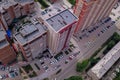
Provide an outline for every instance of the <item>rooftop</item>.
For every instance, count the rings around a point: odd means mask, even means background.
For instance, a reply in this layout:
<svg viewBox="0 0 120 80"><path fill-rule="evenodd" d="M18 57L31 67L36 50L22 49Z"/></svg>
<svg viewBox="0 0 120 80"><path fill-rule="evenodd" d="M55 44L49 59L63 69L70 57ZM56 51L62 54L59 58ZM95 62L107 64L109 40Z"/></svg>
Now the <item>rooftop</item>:
<svg viewBox="0 0 120 80"><path fill-rule="evenodd" d="M120 3L117 3L112 10L110 16L113 21L118 21L116 20L120 19L120 14L119 16L120 12Z"/></svg>
<svg viewBox="0 0 120 80"><path fill-rule="evenodd" d="M101 76L105 76L104 75L112 66L120 57L120 41L116 46L111 49L100 61L91 69L92 71L99 79L103 77Z"/></svg>
<svg viewBox="0 0 120 80"><path fill-rule="evenodd" d="M1 1L0 2L0 12L4 12L4 10L5 9L9 8L9 7L18 3L22 3L22 4L34 1L35 0L3 0ZM4 8L4 9L3 9L3 8Z"/></svg>
<svg viewBox="0 0 120 80"><path fill-rule="evenodd" d="M35 25L32 21L31 23L26 24L23 26L22 27L19 32L17 32L14 36L17 41L22 45L24 45L28 43L29 42L30 42L36 38L40 37L40 36L46 32L46 26L43 26L43 25L39 23L35 23Z"/></svg>
<svg viewBox="0 0 120 80"><path fill-rule="evenodd" d="M22 5L25 5L23 4L34 2L34 0L13 0L16 2Z"/></svg>
<svg viewBox="0 0 120 80"><path fill-rule="evenodd" d="M116 3L116 4L112 10L110 16L113 21L115 21L115 24L118 29L120 29L120 14L119 16L120 12L120 2Z"/></svg>
<svg viewBox="0 0 120 80"><path fill-rule="evenodd" d="M15 5L17 3L12 0L3 0L0 2L0 12L4 12L4 9L5 9L11 6L11 5ZM3 9L3 8L5 8Z"/></svg>
<svg viewBox="0 0 120 80"><path fill-rule="evenodd" d="M69 25L76 21L77 21L77 17L71 13L68 9L65 10L53 16L46 20L47 22L56 32L65 27L67 26L65 25Z"/></svg>

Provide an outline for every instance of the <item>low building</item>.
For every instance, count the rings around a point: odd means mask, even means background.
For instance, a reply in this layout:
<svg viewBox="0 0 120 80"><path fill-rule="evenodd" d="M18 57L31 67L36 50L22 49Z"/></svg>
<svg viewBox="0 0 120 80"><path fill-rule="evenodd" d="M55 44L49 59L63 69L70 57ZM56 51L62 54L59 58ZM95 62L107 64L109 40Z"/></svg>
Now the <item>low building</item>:
<svg viewBox="0 0 120 80"><path fill-rule="evenodd" d="M1 29L0 34L0 61L2 64L6 64L10 63L14 60L16 59L16 55L13 49L8 42L5 35L6 35L5 31L2 31Z"/></svg>
<svg viewBox="0 0 120 80"><path fill-rule="evenodd" d="M38 21L34 19L30 21L32 22L30 23L28 23L22 26L22 28L15 34L14 35L15 41L17 45L18 43L18 45L26 60L31 61L33 59L34 59L43 53L43 50L44 52L47 48L47 40L46 42L47 38L47 33L46 26L43 25L38 22Z"/></svg>
<svg viewBox="0 0 120 80"><path fill-rule="evenodd" d="M120 31L120 14L119 16L120 12L120 2L118 2L112 10L110 16L113 21L115 21L116 28L117 27Z"/></svg>
<svg viewBox="0 0 120 80"><path fill-rule="evenodd" d="M116 44L104 57L88 72L88 74L91 78L92 76L92 80L98 80L102 78L106 73L114 64L120 57L120 42Z"/></svg>

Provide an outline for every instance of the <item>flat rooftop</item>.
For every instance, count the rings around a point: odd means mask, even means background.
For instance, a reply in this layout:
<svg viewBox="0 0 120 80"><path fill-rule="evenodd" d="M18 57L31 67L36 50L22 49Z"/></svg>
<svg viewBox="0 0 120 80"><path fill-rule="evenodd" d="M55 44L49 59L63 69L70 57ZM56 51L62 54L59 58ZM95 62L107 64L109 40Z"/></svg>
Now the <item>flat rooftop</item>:
<svg viewBox="0 0 120 80"><path fill-rule="evenodd" d="M34 0L13 0L16 2L22 5L25 5L23 4L34 2Z"/></svg>
<svg viewBox="0 0 120 80"><path fill-rule="evenodd" d="M26 24L20 29L19 33L18 31L14 36L15 38L19 43L19 44L24 45L28 43L29 42L30 42L44 34L46 31L46 26L43 26L43 25L39 23L34 24L32 23L28 23L30 24Z"/></svg>
<svg viewBox="0 0 120 80"><path fill-rule="evenodd" d="M53 16L46 20L47 22L56 32L70 24L71 24L76 21L77 21L77 17L67 9Z"/></svg>
<svg viewBox="0 0 120 80"><path fill-rule="evenodd" d="M101 76L105 76L104 75L113 65L120 57L120 42L114 47L102 58L91 70L99 79L103 77Z"/></svg>
<svg viewBox="0 0 120 80"><path fill-rule="evenodd" d="M3 13L4 11L3 7L4 8L6 9L13 5L18 4L16 3L20 4L24 4L29 3L35 1L33 0L2 0L0 3L0 12Z"/></svg>
<svg viewBox="0 0 120 80"><path fill-rule="evenodd" d="M5 35L6 35L5 31L0 31L0 49L8 45L9 44L6 39Z"/></svg>
<svg viewBox="0 0 120 80"><path fill-rule="evenodd" d="M0 3L0 12L3 13L4 11L3 7L4 8L6 9L13 5L18 4L12 0L2 0Z"/></svg>
<svg viewBox="0 0 120 80"><path fill-rule="evenodd" d="M115 24L118 29L120 29L120 2L119 2L114 6L116 7L112 9L110 16L113 21L115 21Z"/></svg>
<svg viewBox="0 0 120 80"><path fill-rule="evenodd" d="M110 15L109 15L113 21L117 21L119 17L120 20L120 3L118 3L114 6L116 6L116 8L113 8Z"/></svg>

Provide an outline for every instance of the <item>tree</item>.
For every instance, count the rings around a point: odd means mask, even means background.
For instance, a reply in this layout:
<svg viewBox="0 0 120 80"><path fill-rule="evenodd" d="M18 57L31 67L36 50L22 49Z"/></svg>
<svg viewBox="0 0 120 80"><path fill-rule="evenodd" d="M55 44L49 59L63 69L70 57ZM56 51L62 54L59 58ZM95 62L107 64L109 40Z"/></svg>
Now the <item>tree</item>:
<svg viewBox="0 0 120 80"><path fill-rule="evenodd" d="M81 76L72 76L67 79L63 79L66 80L83 80Z"/></svg>
<svg viewBox="0 0 120 80"><path fill-rule="evenodd" d="M77 0L67 0L73 5L75 5L76 1Z"/></svg>
<svg viewBox="0 0 120 80"><path fill-rule="evenodd" d="M113 80L120 80L120 72L118 72L116 76Z"/></svg>
<svg viewBox="0 0 120 80"><path fill-rule="evenodd" d="M43 80L50 80L48 78L44 78Z"/></svg>
<svg viewBox="0 0 120 80"><path fill-rule="evenodd" d="M116 43L120 41L120 35L117 34L113 36L113 39L115 42Z"/></svg>
<svg viewBox="0 0 120 80"><path fill-rule="evenodd" d="M87 60L85 60L81 63L78 62L76 66L76 71L79 72L83 72L87 67L89 63L89 61Z"/></svg>
<svg viewBox="0 0 120 80"><path fill-rule="evenodd" d="M97 63L99 63L97 62L101 59L99 58L100 57L91 59L90 64L92 66L93 66Z"/></svg>
<svg viewBox="0 0 120 80"><path fill-rule="evenodd" d="M110 50L115 44L115 43L112 39L108 44L107 49Z"/></svg>

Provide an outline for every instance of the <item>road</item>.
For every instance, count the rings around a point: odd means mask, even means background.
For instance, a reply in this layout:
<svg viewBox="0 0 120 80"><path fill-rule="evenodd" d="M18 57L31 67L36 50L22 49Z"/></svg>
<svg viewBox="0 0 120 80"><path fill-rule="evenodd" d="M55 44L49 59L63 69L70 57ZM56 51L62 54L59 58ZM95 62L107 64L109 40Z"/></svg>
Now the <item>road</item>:
<svg viewBox="0 0 120 80"><path fill-rule="evenodd" d="M65 67L67 68L61 72L57 75L52 76L52 79L49 80L55 80L56 77L56 80L64 80L64 79L74 75L79 75L78 72L77 74L75 70L76 64L79 58L79 61L84 60L82 59L88 58L99 48L100 48L103 43L116 31L116 27L111 27L110 29L105 32L99 37L95 38L97 39L95 40L90 44L86 47L85 46L87 41L92 41L94 37L93 35L96 35L98 31L92 34L91 35L91 36L85 39L83 39L83 40L78 42L79 49L80 51L80 55L73 61L67 66L69 67ZM73 41L75 42L74 39ZM75 44L76 46L76 43Z"/></svg>
<svg viewBox="0 0 120 80"><path fill-rule="evenodd" d="M76 69L76 64L78 60L77 59L74 59L72 62L70 62L70 64L69 63L65 70L65 69L57 75L54 75L54 77L51 78L50 80L55 80L55 78L57 78L57 80L64 80L64 79L69 77L73 75L80 75L76 71L75 69ZM72 72L72 73L69 73L69 72ZM69 73L69 74L68 73Z"/></svg>

